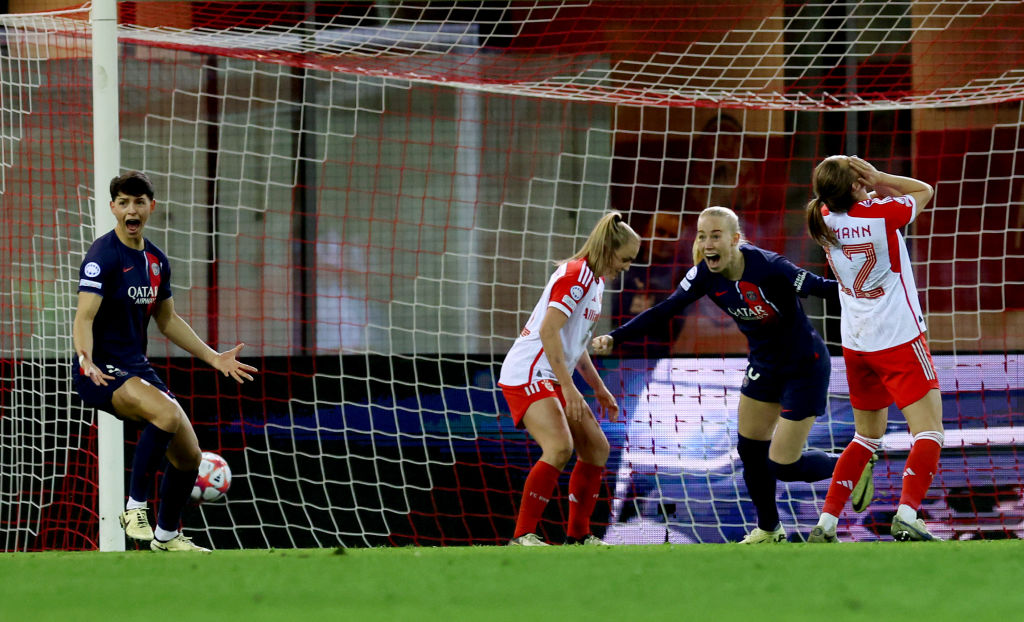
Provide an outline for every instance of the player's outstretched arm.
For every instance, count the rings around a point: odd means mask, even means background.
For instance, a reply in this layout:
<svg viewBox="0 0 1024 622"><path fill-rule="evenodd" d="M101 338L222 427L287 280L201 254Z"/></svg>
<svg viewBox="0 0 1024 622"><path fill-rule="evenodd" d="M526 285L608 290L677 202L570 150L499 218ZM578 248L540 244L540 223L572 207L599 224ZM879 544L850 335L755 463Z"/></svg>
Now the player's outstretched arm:
<svg viewBox="0 0 1024 622"><path fill-rule="evenodd" d="M231 377L239 383L254 379L250 374L258 372L257 368L237 360L237 355L244 345L240 343L230 350L218 353L197 336L193 329L175 312L172 297L158 303L155 315L158 329L174 343L220 372L226 377Z"/></svg>
<svg viewBox="0 0 1024 622"><path fill-rule="evenodd" d="M594 355L605 355L610 353L614 343L627 343L649 334L654 327L659 327L670 321L680 313L690 304L704 295L703 286L693 284L693 279L697 274L697 267L690 269L686 277L671 295L633 318L621 326L612 330L610 334L597 337L592 340L591 345Z"/></svg>
<svg viewBox="0 0 1024 622"><path fill-rule="evenodd" d="M255 367L241 362L237 360L237 355L245 345L244 343L239 343L232 349L217 353L215 361L210 365L226 376L235 379L239 384L246 380L252 381L253 377L249 375L258 371Z"/></svg>
<svg viewBox="0 0 1024 622"><path fill-rule="evenodd" d="M835 280L827 279L798 266L786 257L779 254L773 261L773 265L792 283L797 294L802 297L813 295L835 304L838 309L839 301L839 283Z"/></svg>

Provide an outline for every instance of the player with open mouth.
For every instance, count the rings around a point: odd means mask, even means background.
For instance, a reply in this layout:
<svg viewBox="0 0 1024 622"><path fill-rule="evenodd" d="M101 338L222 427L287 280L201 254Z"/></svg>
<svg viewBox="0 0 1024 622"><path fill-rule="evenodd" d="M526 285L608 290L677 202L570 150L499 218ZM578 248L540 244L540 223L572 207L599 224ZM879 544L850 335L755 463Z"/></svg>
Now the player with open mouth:
<svg viewBox="0 0 1024 622"><path fill-rule="evenodd" d="M183 409L151 365L146 355L148 322L154 318L160 331L178 346L240 383L251 378L256 368L236 360L243 343L220 353L207 346L175 311L170 286L170 264L164 252L142 235L146 222L156 208L153 185L144 173L132 171L110 181L110 209L116 220L115 228L93 242L80 267L78 304L73 326L73 340L76 353L72 375L77 392L87 406L103 410L141 427L131 470L129 497L119 520L128 538L149 543L151 550L163 552L209 552L182 534L179 528L182 512L196 481L201 454L196 434ZM147 511L152 475L166 456L155 531L150 524Z"/></svg>
<svg viewBox="0 0 1024 622"><path fill-rule="evenodd" d="M743 477L757 514L757 526L741 541L746 544L773 543L787 539L776 505L776 480L813 482L831 478L837 457L819 450L803 450L815 419L825 413L831 366L830 355L821 337L812 327L799 301L810 294L830 300L838 307L838 284L800 268L781 255L755 246L744 240L736 214L727 207L709 207L700 214L692 252L694 264L671 296L610 333L592 340L595 354L610 354L613 345L642 338L654 326L660 326L705 295L734 320L749 342L748 363L739 398L737 448L743 467ZM866 464L854 492L855 509L863 511L872 498L872 462Z"/></svg>

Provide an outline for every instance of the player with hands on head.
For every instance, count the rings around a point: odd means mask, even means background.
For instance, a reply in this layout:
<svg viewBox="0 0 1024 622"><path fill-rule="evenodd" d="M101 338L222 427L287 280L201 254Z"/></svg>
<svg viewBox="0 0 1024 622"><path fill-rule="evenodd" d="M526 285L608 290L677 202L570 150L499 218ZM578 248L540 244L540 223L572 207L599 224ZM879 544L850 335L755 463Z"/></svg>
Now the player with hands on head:
<svg viewBox="0 0 1024 622"><path fill-rule="evenodd" d="M114 178L110 184L110 207L116 222L113 230L94 240L80 267L78 303L73 325L74 358L72 375L76 391L87 406L103 410L142 427L133 457L129 495L120 521L129 539L150 542L151 550L173 552L209 552L183 535L179 529L182 512L193 488L201 460L201 452L195 432L185 412L147 359L147 328L151 318L169 340L239 384L252 378L257 369L236 359L244 344L219 353L203 342L175 311L170 286L171 271L166 254L142 234L156 206L153 185L144 173L133 171ZM155 532L147 515L150 479L164 456L167 460L159 489L159 503Z"/></svg>
<svg viewBox="0 0 1024 622"><path fill-rule="evenodd" d="M652 327L660 326L705 295L735 321L749 344L748 366L742 383L738 407L737 448L743 467L743 478L757 514L757 526L742 539L743 544L775 543L786 540L776 501L776 480L814 482L830 478L837 458L820 450L803 450L815 418L825 413L831 368L829 352L803 310L799 298L814 295L837 303L837 284L800 268L783 256L748 243L742 235L737 215L730 208L715 206L703 210L697 220L697 232L692 251L694 263L671 296L610 333L592 340L594 354L610 354L614 346L641 338ZM869 502L874 490L866 488L871 481L870 464L858 480L860 495Z"/></svg>
<svg viewBox="0 0 1024 622"><path fill-rule="evenodd" d="M573 380L572 369L576 369L593 390L598 403L610 421L618 421L619 408L614 397L603 383L587 351L594 325L600 317L605 283L629 267L639 251L640 238L617 212L608 212L600 219L579 251L558 265L520 334L511 347L502 364L498 383L507 402L516 428L524 428L542 449L541 457L532 467L525 483L511 545L547 546L535 531L562 471L575 451L578 456L569 481L569 513L566 534L568 544L603 545L602 541L591 533L590 519L595 507L610 449L609 443L597 419Z"/></svg>
<svg viewBox="0 0 1024 622"><path fill-rule="evenodd" d="M933 197L933 187L920 180L883 173L859 157L839 155L827 158L815 168L812 185L814 197L806 206L809 236L824 247L827 259L840 284L841 336L856 434L839 459L819 520L809 539L814 542L835 542L838 518L849 496L849 478L863 467L877 449L886 430L888 408L894 401L904 415L914 440L906 462L899 505L890 529L895 540L938 540L916 514L937 470L944 438L940 394L936 371L925 338L926 328L906 245L899 229L914 221Z"/></svg>

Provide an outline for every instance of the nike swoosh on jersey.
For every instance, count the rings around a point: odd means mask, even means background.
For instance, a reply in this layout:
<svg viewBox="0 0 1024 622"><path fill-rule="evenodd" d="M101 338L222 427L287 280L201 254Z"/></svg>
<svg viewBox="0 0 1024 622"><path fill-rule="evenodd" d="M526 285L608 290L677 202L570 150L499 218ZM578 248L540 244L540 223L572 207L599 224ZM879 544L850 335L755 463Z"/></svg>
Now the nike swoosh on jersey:
<svg viewBox="0 0 1024 622"><path fill-rule="evenodd" d="M123 268L123 272L127 272L133 269L135 267L133 266L128 266L130 267Z"/></svg>
<svg viewBox="0 0 1024 622"><path fill-rule="evenodd" d="M725 291L722 291L720 292L714 292L715 296L718 297L719 297L729 292Z"/></svg>

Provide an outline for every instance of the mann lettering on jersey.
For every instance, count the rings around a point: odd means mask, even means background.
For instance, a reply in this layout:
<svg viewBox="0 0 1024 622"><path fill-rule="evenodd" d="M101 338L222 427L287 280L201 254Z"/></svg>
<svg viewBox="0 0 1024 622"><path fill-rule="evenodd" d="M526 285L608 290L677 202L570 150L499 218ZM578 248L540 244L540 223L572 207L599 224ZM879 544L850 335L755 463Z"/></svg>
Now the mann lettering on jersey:
<svg viewBox="0 0 1024 622"><path fill-rule="evenodd" d="M866 239L871 238L871 224L850 227L848 226L832 228L833 233L842 243L849 240Z"/></svg>
<svg viewBox="0 0 1024 622"><path fill-rule="evenodd" d="M578 259L559 266L549 280L544 291L521 332L503 362L499 378L499 385L507 387L518 387L542 380L556 380L555 375L545 355L540 338L540 326L549 308L553 308L566 315L568 320L559 333L567 365L571 371L585 351L591 339L594 325L601 316L604 281L595 275L584 259Z"/></svg>
<svg viewBox="0 0 1024 622"><path fill-rule="evenodd" d="M908 253L900 229L914 220L916 203L912 195L864 200L845 213L831 213L826 207L821 210L826 224L839 238L841 246L827 248L826 257L840 285L842 343L845 348L862 352L874 352L902 345L918 338L926 329Z"/></svg>

